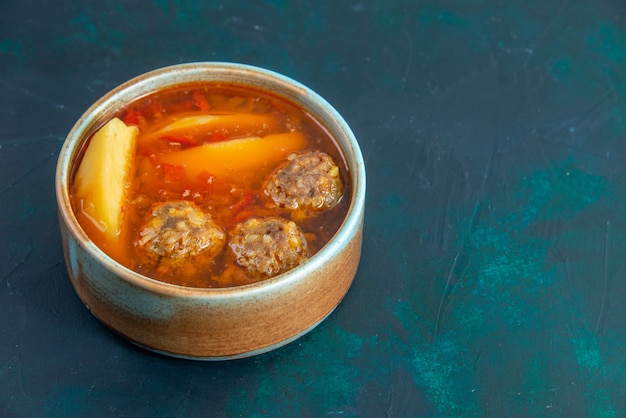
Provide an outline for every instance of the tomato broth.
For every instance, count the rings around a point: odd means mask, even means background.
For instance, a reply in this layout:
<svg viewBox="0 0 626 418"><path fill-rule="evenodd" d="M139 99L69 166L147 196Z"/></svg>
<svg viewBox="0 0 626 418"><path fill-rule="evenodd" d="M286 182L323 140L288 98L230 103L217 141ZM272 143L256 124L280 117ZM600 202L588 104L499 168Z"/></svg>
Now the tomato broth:
<svg viewBox="0 0 626 418"><path fill-rule="evenodd" d="M73 209L82 227L98 247L125 266L144 275L164 282L191 287L225 287L243 285L268 278L252 275L240 265L229 244L231 230L251 218L279 218L295 222L306 239L309 257L321 249L335 234L346 215L350 199L350 184L348 170L338 145L322 124L300 107L270 92L245 86L219 83L203 83L171 88L138 99L111 116L121 119L126 125L138 127L127 193L123 207L123 221L119 237L113 240L100 233L98 226L82 209L82 200L72 195ZM209 263L196 263L192 260L170 269L163 269L146 259L139 249L145 222L156 204L170 202L191 202L207 214L225 232L225 244ZM289 155L314 150L328 154L339 168L344 193L336 204L322 210L303 208L295 210L279 206L269 199L263 188L269 176L286 163Z"/></svg>

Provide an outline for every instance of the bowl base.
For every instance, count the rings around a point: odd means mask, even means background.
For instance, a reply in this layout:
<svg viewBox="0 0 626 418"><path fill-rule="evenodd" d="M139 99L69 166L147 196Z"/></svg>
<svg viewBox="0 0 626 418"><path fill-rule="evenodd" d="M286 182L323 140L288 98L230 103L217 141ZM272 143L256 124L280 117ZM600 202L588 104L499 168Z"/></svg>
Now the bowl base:
<svg viewBox="0 0 626 418"><path fill-rule="evenodd" d="M203 361L222 361L242 359L266 353L282 347L296 340L310 332L326 319L334 311L334 307L329 313L306 329L295 335L289 338L274 344L258 349L231 355L215 356L198 356L183 354L161 350L141 344L141 343L129 339L130 342L141 348L152 352L170 357L192 360ZM128 338L123 336L123 338L128 339Z"/></svg>

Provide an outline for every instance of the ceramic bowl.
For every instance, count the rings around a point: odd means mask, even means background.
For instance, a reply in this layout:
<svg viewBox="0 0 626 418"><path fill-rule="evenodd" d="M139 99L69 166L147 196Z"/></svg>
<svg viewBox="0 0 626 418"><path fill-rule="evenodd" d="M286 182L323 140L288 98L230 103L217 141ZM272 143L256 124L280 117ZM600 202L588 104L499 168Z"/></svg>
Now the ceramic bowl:
<svg viewBox="0 0 626 418"><path fill-rule="evenodd" d="M309 88L287 77L268 70L246 65L227 63L191 63L166 67L139 76L119 86L94 103L79 119L68 135L59 155L55 182L59 216L65 259L70 279L79 297L95 317L118 334L147 349L173 356L209 360L233 359L260 354L287 344L311 330L328 316L342 300L353 282L360 259L366 183L364 162L357 141L348 125L333 107ZM347 161L351 184L350 204L347 216L331 241L305 263L287 272L267 280L248 285L228 288L191 288L164 283L139 274L119 264L98 248L81 228L70 205L69 187L74 167L88 134L129 101L161 89L198 81L212 81L232 83L268 90L302 107L325 126L337 141Z"/></svg>

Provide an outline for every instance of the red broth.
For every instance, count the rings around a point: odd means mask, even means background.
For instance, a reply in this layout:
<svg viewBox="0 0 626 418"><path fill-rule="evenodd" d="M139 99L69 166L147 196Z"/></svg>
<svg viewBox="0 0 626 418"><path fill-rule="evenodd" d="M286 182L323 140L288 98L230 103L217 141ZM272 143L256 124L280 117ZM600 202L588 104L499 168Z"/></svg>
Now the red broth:
<svg viewBox="0 0 626 418"><path fill-rule="evenodd" d="M236 85L204 83L165 90L137 99L113 116L139 128L128 195L126 202L120 239L114 242L107 239L81 209L81 201L72 195L73 208L80 224L96 245L118 262L139 273L164 282L191 287L226 287L243 285L267 278L251 275L238 262L229 245L229 235L236 225L252 218L276 217L296 222L307 240L309 257L318 251L333 237L346 215L349 203L350 184L347 166L338 146L323 125L300 107L269 92ZM208 214L226 235L226 243L208 264L199 269L192 262L164 271L152 265L138 249L141 231L154 206L161 202L182 200L192 202ZM277 206L263 193L263 186L270 175L285 162L291 152L300 153L316 149L328 154L339 168L344 189L342 198L333 206L324 210L288 210ZM246 153L231 151L240 141Z"/></svg>

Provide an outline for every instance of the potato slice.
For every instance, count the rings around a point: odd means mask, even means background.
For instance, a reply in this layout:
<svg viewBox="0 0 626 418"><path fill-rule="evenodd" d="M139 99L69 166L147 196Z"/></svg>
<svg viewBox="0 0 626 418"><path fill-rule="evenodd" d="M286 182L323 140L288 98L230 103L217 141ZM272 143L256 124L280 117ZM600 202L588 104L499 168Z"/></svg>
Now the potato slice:
<svg viewBox="0 0 626 418"><path fill-rule="evenodd" d="M289 132L258 137L249 137L206 144L165 155L160 160L164 163L185 168L185 172L188 179L193 180L203 172L225 179L235 180L245 173L254 171L258 173L268 169L272 169L276 164L290 153L304 148L308 144L303 134L299 132Z"/></svg>
<svg viewBox="0 0 626 418"><path fill-rule="evenodd" d="M75 177L74 182L74 193L81 203L81 210L94 224L98 229L110 239L116 239L120 236L129 178L138 130L136 126L127 126L119 118L114 118L101 127L93 136L86 150Z"/></svg>
<svg viewBox="0 0 626 418"><path fill-rule="evenodd" d="M168 135L177 135L182 133L194 135L209 132L218 132L227 136L238 135L262 135L269 130L276 128L277 123L275 119L269 115L261 114L196 114L182 117L161 127L154 131L146 133L146 138L150 138Z"/></svg>

